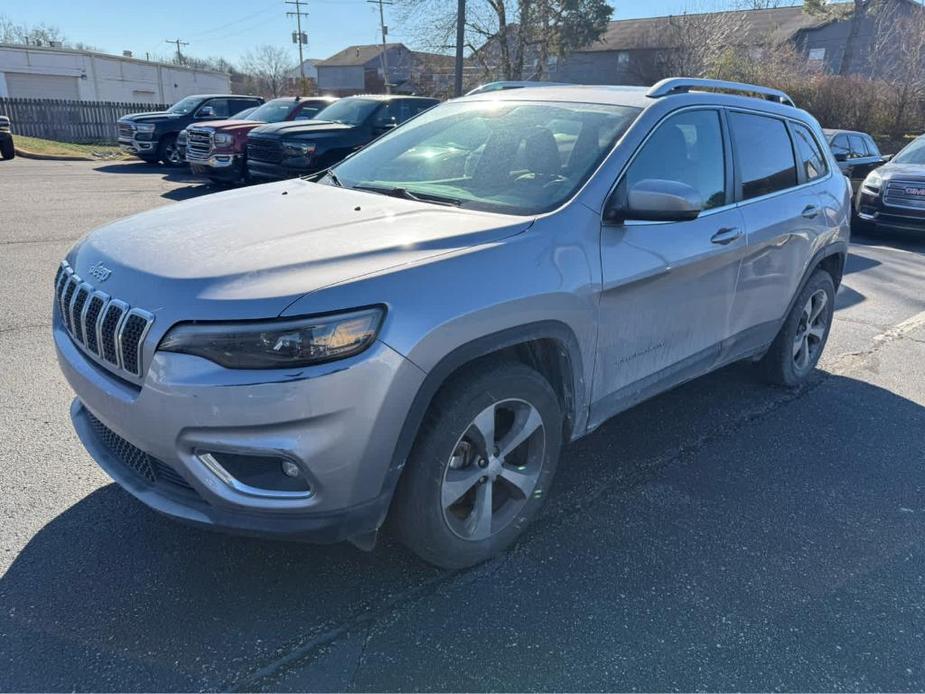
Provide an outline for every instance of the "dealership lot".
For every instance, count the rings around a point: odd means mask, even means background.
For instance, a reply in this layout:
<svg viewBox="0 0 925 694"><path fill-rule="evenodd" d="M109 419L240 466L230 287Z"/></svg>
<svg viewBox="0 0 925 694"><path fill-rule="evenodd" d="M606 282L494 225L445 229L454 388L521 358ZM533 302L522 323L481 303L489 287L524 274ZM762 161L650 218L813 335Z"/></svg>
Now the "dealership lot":
<svg viewBox="0 0 925 694"><path fill-rule="evenodd" d="M213 191L184 174L136 163L37 162L17 159L0 165L0 554L0 689L188 690L569 689L925 689L925 549L925 241L907 237L864 238L854 245L823 366L809 387L795 393L763 386L745 364L726 369L624 413L564 452L554 492L540 522L511 553L473 570L457 573L432 570L386 539L371 555L344 546L320 547L227 537L182 527L154 515L110 482L81 448L66 416L71 394L56 366L49 333L52 276L68 247L86 231L113 219Z"/></svg>

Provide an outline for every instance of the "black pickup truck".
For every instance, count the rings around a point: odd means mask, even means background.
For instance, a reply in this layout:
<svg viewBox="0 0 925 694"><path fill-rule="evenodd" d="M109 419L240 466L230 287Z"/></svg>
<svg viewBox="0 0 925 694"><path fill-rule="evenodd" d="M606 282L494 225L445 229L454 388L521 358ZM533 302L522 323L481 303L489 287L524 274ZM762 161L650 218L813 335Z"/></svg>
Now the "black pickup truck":
<svg viewBox="0 0 925 694"><path fill-rule="evenodd" d="M379 136L421 112L439 103L437 99L421 97L389 95L370 95L343 98L318 112L312 120L265 124L249 132L247 142L247 168L249 176L260 179L284 179L315 172L330 167Z"/></svg>
<svg viewBox="0 0 925 694"><path fill-rule="evenodd" d="M13 159L15 156L15 150L11 128L10 119L6 116L0 114L0 156L4 159Z"/></svg>
<svg viewBox="0 0 925 694"><path fill-rule="evenodd" d="M245 109L263 104L264 99L256 96L210 94L185 97L165 111L130 114L118 119L118 140L122 149L135 155L147 162L154 163L160 161L169 166L180 166L183 162L183 157L176 144L177 136L187 126L197 121L225 119Z"/></svg>

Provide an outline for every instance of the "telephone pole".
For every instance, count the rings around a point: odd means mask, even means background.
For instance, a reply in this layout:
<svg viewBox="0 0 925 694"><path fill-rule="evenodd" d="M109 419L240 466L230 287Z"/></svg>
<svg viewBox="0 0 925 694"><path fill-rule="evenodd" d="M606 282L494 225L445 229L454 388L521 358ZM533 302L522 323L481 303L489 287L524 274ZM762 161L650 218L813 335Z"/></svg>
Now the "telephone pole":
<svg viewBox="0 0 925 694"><path fill-rule="evenodd" d="M466 0L458 0L456 36L455 57L454 94L457 98L462 95L463 83L463 73L464 61L463 52L465 37Z"/></svg>
<svg viewBox="0 0 925 694"><path fill-rule="evenodd" d="M391 94L391 88L386 51L386 47L388 28L384 21L384 5L391 5L394 3L390 0L366 0L372 4L378 4L379 8L381 32L382 36L382 51L380 58L382 66L385 88L387 94Z"/></svg>
<svg viewBox="0 0 925 694"><path fill-rule="evenodd" d="M302 11L302 5L307 4L306 0L285 0L285 4L292 5L296 7L295 11L287 11L286 16L296 16L297 26L297 33L293 35L293 41L298 43L299 51L300 85L300 92L301 96L307 96L307 89L304 64L303 48L307 41L307 35L302 31L301 24L301 18L309 16L307 12Z"/></svg>
<svg viewBox="0 0 925 694"><path fill-rule="evenodd" d="M165 40L165 42L171 44L175 44L176 46L177 64L183 64L183 57L181 51L181 46L188 46L190 43L182 41L178 38L174 40Z"/></svg>

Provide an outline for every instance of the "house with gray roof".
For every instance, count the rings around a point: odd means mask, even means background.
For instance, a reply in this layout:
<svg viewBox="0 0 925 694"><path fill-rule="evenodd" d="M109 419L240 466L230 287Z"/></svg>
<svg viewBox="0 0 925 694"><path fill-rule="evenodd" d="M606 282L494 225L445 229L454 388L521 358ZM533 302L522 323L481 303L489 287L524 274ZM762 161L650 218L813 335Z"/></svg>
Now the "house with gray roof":
<svg viewBox="0 0 925 694"><path fill-rule="evenodd" d="M452 56L413 51L400 43L386 43L384 49L382 44L359 45L349 46L330 57L316 63L318 88L321 93L342 96L364 93L383 93L387 80L393 93L413 94L418 93L433 93L435 84L452 81L453 61Z"/></svg>

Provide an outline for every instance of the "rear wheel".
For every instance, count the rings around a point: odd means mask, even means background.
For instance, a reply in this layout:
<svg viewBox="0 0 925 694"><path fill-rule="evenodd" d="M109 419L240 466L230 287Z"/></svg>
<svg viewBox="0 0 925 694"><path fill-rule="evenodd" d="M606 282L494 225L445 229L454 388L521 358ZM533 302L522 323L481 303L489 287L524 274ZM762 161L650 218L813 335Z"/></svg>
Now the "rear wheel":
<svg viewBox="0 0 925 694"><path fill-rule="evenodd" d="M13 159L15 156L15 148L14 143L12 138L8 138L0 142L0 155L4 159Z"/></svg>
<svg viewBox="0 0 925 694"><path fill-rule="evenodd" d="M162 138L158 146L158 159L165 165L172 167L178 167L182 165L183 161L181 154L176 141L176 135L169 135Z"/></svg>
<svg viewBox="0 0 925 694"><path fill-rule="evenodd" d="M835 287L832 278L826 271L820 269L815 271L801 292L772 346L761 362L766 378L773 383L793 387L801 385L813 371L826 344L834 314Z"/></svg>
<svg viewBox="0 0 925 694"><path fill-rule="evenodd" d="M443 568L461 568L475 565L504 550L515 541L539 511L553 477L561 448L563 419L558 399L548 382L534 370L519 363L496 363L461 375L441 391L430 408L404 472L393 507L393 519L399 539L424 559Z"/></svg>

